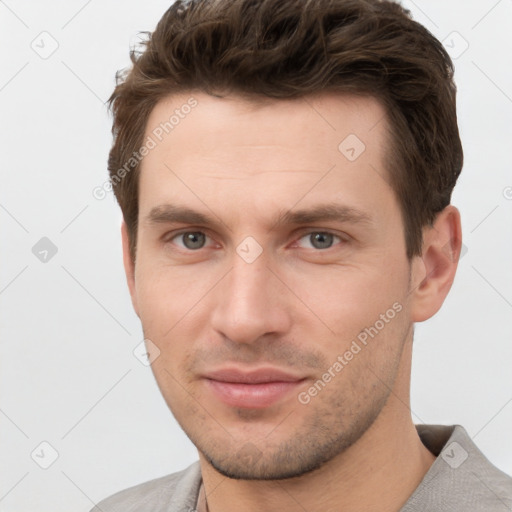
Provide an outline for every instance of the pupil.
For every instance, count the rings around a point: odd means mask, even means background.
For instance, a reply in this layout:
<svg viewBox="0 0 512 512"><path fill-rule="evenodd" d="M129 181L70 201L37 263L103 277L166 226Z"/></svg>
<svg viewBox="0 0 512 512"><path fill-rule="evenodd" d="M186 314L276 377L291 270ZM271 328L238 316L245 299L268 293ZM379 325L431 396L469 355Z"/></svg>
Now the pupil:
<svg viewBox="0 0 512 512"><path fill-rule="evenodd" d="M312 235L311 234L312 240L312 245L316 247L317 248L324 249L329 247L332 243L332 235L328 233L316 233Z"/></svg>
<svg viewBox="0 0 512 512"><path fill-rule="evenodd" d="M201 247L204 243L204 234L199 232L189 232L184 235L184 243L187 248L192 249L196 249Z"/></svg>

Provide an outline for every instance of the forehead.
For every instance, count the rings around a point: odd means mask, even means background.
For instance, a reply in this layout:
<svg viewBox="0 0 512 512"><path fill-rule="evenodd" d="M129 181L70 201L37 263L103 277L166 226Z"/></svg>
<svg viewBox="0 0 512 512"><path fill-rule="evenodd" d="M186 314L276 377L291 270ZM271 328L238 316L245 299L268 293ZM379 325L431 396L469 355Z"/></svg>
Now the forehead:
<svg viewBox="0 0 512 512"><path fill-rule="evenodd" d="M152 140L154 146L141 163L139 206L141 213L164 203L194 203L203 209L210 202L220 201L223 206L236 203L239 212L252 208L253 213L269 208L286 209L300 201L304 207L308 200L318 203L328 194L330 200L352 198L353 203L359 201L362 194L371 200L370 188L378 195L389 194L384 158L388 137L385 109L377 99L367 96L348 95L330 92L292 99L267 99L249 100L235 95L221 98L194 91L174 95L161 100L151 112L146 126L145 141Z"/></svg>
<svg viewBox="0 0 512 512"><path fill-rule="evenodd" d="M302 129L301 140L314 140L326 135L334 135L335 131L341 139L344 134L353 133L363 140L378 137L387 126L385 107L377 98L366 95L350 95L328 91L291 99L277 99L259 96L249 98L236 95L221 97L212 96L200 91L190 91L169 96L160 100L150 114L146 127L146 135L154 134L158 139L165 138L172 133L178 136L188 137L190 129L203 133L208 132L210 138L214 138L217 133L219 143L234 143L232 132L229 140L222 140L222 134L234 126L245 129L236 129L236 137L239 142L245 141L252 144L267 140L273 141L273 132L278 125L288 129L279 133L282 142L286 142L288 133L293 140L297 140L297 127ZM193 146L196 141L200 147L200 140L194 138L187 141L188 145ZM381 129L373 133L378 124Z"/></svg>

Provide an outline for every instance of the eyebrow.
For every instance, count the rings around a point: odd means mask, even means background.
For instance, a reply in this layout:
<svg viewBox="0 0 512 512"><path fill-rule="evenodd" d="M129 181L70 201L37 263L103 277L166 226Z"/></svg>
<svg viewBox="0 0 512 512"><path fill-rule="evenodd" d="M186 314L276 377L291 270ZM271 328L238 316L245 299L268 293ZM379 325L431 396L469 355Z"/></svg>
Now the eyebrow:
<svg viewBox="0 0 512 512"><path fill-rule="evenodd" d="M317 206L307 209L281 211L274 220L271 229L288 225L294 225L307 224L325 221L334 221L346 223L361 224L371 226L374 222L371 216L367 213L352 207L332 203ZM143 221L151 225L180 223L187 224L217 225L223 223L220 219L184 206L166 204L153 207Z"/></svg>

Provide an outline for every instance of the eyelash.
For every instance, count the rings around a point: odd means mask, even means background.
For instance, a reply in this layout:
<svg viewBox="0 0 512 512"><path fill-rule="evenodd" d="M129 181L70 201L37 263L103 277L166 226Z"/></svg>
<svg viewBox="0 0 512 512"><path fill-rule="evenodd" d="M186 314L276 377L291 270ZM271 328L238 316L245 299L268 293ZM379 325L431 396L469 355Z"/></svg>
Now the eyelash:
<svg viewBox="0 0 512 512"><path fill-rule="evenodd" d="M339 240L341 245L349 241L345 237L328 230L317 230L310 230L305 232L301 232L300 237L296 240L301 240L304 238L313 234L321 234L330 235ZM211 238L205 231L190 229L191 228L171 234L173 235L171 236L163 238L165 243L169 243L181 236L187 233L200 233L206 235L206 237ZM198 252L202 249L204 249L207 247L202 247L199 249L194 250L180 247L180 250L191 253ZM316 252L326 252L335 247L335 245L325 249L319 249L311 248Z"/></svg>

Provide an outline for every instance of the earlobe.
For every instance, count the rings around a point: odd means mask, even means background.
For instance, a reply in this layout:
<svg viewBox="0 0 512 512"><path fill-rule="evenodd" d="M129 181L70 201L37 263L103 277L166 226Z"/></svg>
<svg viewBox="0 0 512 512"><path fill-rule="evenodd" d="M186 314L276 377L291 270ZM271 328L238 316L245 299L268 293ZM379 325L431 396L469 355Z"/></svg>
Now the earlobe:
<svg viewBox="0 0 512 512"><path fill-rule="evenodd" d="M132 259L130 249L130 243L127 226L123 219L121 227L123 258L123 262L128 286L133 306L137 316L139 316L137 300L137 296L135 282L135 265Z"/></svg>
<svg viewBox="0 0 512 512"><path fill-rule="evenodd" d="M412 269L411 290L412 297L411 306L412 322L420 322L432 317L441 307L452 285L458 265L458 261L461 249L462 240L460 214L457 208L452 205L449 205L438 214L432 227L425 228L423 232L423 249L421 257L414 258Z"/></svg>

